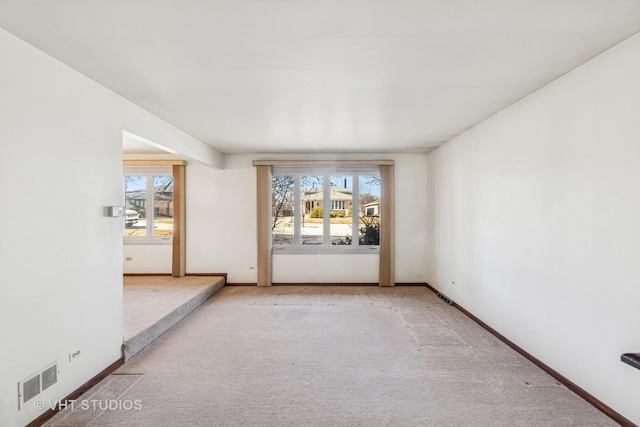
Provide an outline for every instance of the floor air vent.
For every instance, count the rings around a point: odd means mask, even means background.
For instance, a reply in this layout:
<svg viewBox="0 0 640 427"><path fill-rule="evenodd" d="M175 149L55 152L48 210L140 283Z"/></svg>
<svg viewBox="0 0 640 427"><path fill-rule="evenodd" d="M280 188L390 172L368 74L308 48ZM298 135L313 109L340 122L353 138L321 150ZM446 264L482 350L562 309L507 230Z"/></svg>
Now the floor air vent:
<svg viewBox="0 0 640 427"><path fill-rule="evenodd" d="M22 409L23 406L33 398L45 390L57 383L57 375L58 373L57 362L54 363L31 375L18 383L19 403L19 409Z"/></svg>
<svg viewBox="0 0 640 427"><path fill-rule="evenodd" d="M443 294L441 293L437 293L437 296L442 300L449 305L453 305L453 301L449 298Z"/></svg>

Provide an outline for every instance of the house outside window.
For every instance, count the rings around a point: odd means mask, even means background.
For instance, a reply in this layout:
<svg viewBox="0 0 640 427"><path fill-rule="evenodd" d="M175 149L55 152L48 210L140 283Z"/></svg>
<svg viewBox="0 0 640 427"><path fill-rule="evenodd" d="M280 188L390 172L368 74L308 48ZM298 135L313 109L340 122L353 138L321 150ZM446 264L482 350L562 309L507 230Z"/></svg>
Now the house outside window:
<svg viewBox="0 0 640 427"><path fill-rule="evenodd" d="M171 168L163 167L156 168L125 168L124 173L125 203L125 221L124 244L171 244L173 233L174 202L173 198L174 182Z"/></svg>

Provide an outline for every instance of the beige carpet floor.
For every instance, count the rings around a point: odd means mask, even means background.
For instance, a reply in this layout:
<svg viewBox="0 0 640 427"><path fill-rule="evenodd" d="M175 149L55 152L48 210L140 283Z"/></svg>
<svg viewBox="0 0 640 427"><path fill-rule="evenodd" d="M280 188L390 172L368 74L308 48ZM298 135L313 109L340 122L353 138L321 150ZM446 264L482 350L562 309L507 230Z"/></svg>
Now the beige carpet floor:
<svg viewBox="0 0 640 427"><path fill-rule="evenodd" d="M225 287L104 381L79 398L88 402L118 401L121 408L103 410L99 407L60 412L47 424L58 426L112 425L121 426L541 426L608 426L617 424L474 323L456 309L443 303L426 287L374 287L284 286L268 288L246 287Z"/></svg>

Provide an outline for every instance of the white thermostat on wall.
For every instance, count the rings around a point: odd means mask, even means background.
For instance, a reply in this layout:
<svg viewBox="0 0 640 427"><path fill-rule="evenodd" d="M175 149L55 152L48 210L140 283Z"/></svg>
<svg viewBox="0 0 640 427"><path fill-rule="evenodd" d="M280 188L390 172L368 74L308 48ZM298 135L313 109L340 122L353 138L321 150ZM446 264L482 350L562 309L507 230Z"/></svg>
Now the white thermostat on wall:
<svg viewBox="0 0 640 427"><path fill-rule="evenodd" d="M108 210L108 215L112 217L120 217L124 216L124 207L120 206L109 206L107 210Z"/></svg>

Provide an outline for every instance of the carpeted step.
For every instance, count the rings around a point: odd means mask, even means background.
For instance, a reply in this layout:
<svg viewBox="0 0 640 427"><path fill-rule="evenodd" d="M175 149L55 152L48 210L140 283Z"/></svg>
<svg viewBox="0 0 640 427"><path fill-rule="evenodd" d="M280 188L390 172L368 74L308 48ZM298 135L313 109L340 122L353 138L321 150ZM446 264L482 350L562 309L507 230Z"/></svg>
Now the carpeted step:
<svg viewBox="0 0 640 427"><path fill-rule="evenodd" d="M169 329L179 322L190 313L204 302L211 296L224 286L224 279L218 277L211 285L206 287L200 292L152 325L129 338L124 340L122 350L125 362L129 360Z"/></svg>

